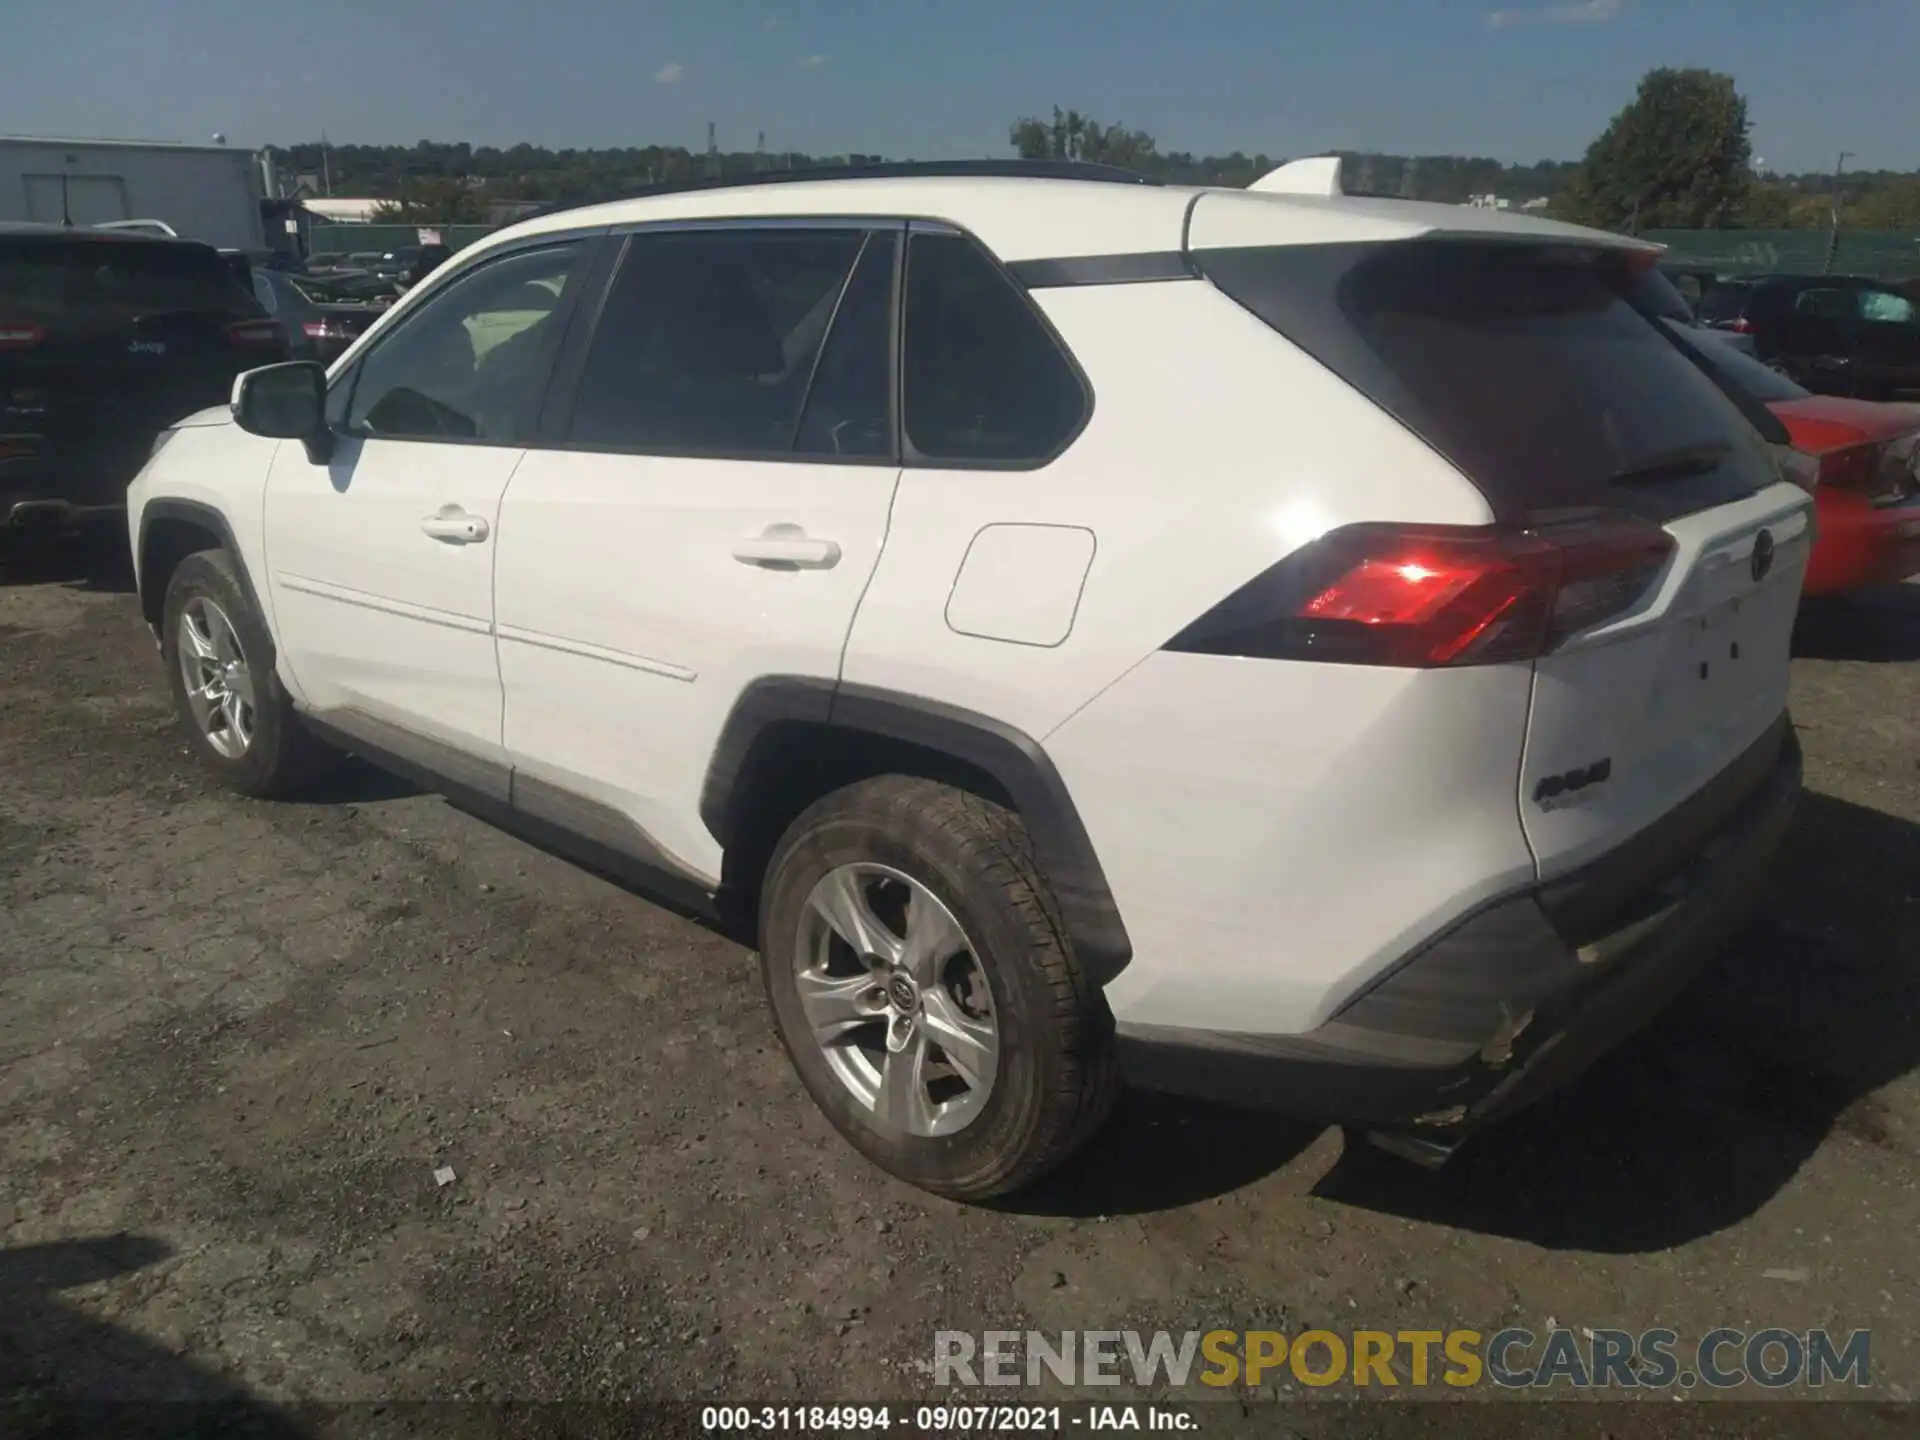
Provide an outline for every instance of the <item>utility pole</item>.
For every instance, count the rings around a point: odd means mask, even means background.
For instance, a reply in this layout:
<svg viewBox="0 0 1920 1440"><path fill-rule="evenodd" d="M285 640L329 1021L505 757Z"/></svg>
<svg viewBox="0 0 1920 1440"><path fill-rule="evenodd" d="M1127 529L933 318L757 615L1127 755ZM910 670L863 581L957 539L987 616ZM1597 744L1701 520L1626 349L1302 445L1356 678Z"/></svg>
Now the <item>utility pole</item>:
<svg viewBox="0 0 1920 1440"><path fill-rule="evenodd" d="M1830 233L1823 264L1822 274L1831 274L1836 259L1841 221L1841 208L1842 202L1841 179L1846 160L1854 157L1854 152L1841 151L1835 166L1830 206Z"/></svg>
<svg viewBox="0 0 1920 1440"><path fill-rule="evenodd" d="M326 196L331 197L333 193L331 185L329 151L325 133L323 129L321 142L323 169L323 186Z"/></svg>
<svg viewBox="0 0 1920 1440"><path fill-rule="evenodd" d="M709 120L706 156L706 172L709 177L718 177L720 173L720 166L716 135L717 131L716 123Z"/></svg>

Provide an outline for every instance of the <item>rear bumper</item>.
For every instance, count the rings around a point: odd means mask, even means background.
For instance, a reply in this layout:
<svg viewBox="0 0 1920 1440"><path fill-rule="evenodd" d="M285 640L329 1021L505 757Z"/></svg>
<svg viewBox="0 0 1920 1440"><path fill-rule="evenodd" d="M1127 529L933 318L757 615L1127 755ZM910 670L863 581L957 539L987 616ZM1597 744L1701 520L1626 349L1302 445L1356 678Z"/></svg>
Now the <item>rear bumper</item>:
<svg viewBox="0 0 1920 1440"><path fill-rule="evenodd" d="M1697 795L1633 840L1575 873L1486 906L1422 946L1318 1029L1302 1035L1255 1035L1121 1025L1118 1038L1127 1079L1136 1086L1375 1128L1388 1143L1441 1158L1465 1136L1558 1088L1660 1010L1715 954L1719 944L1750 910L1801 790L1801 751L1784 715L1767 735Z"/></svg>

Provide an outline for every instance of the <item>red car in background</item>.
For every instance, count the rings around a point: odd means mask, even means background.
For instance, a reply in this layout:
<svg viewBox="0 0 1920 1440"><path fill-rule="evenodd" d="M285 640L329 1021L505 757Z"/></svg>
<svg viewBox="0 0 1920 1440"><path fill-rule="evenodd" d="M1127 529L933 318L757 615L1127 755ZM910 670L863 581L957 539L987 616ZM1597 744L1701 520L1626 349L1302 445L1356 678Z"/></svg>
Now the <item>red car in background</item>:
<svg viewBox="0 0 1920 1440"><path fill-rule="evenodd" d="M1669 322L1677 336L1723 384L1762 402L1785 426L1799 460L1786 468L1816 495L1818 534L1803 589L1807 595L1831 595L1903 581L1920 574L1920 404L1868 401L1816 395L1761 362L1721 342L1716 335Z"/></svg>

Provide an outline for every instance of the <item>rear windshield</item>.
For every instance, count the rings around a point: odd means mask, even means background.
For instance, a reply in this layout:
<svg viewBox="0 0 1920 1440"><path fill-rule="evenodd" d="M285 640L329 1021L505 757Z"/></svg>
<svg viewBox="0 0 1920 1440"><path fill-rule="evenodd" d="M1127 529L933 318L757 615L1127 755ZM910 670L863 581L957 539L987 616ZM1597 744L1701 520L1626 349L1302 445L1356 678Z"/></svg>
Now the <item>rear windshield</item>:
<svg viewBox="0 0 1920 1440"><path fill-rule="evenodd" d="M1773 480L1766 455L1735 404L1630 301L1639 283L1618 260L1592 249L1479 242L1421 241L1202 251L1194 259L1217 286L1401 421L1472 478L1501 519L1522 520L1568 509L1608 506L1663 520L1751 495Z"/></svg>
<svg viewBox="0 0 1920 1440"><path fill-rule="evenodd" d="M1752 356L1736 349L1711 330L1700 330L1668 321L1676 338L1693 352L1708 370L1725 383L1764 403L1808 398L1812 393Z"/></svg>
<svg viewBox="0 0 1920 1440"><path fill-rule="evenodd" d="M216 312L243 318L262 314L261 307L217 250L192 244L16 237L0 239L0 316L25 319L69 319L95 315L114 318L180 311Z"/></svg>
<svg viewBox="0 0 1920 1440"><path fill-rule="evenodd" d="M1752 297L1755 287L1750 284L1717 283L1705 291L1696 307L1699 318L1710 323L1725 323L1739 318L1744 315Z"/></svg>

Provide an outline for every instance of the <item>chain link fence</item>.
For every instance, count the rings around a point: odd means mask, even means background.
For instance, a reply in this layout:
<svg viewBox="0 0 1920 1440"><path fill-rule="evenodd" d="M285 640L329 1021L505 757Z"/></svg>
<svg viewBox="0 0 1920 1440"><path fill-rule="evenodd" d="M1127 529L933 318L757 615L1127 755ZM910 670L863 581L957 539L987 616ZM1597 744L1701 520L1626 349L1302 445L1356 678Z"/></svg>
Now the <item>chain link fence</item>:
<svg viewBox="0 0 1920 1440"><path fill-rule="evenodd" d="M436 230L443 242L456 251L490 233L493 227L486 225L445 225L425 227L406 224L313 224L308 235L309 254L330 254L387 253L401 247L421 244L420 231L424 228Z"/></svg>
<svg viewBox="0 0 1920 1440"><path fill-rule="evenodd" d="M1673 262L1709 267L1722 274L1780 273L1822 273L1831 237L1826 230L1759 231L1755 230L1650 230L1642 233L1642 238L1669 246L1669 257ZM1832 273L1860 275L1887 281L1920 277L1920 235L1897 232L1846 231L1842 230L1830 269Z"/></svg>

